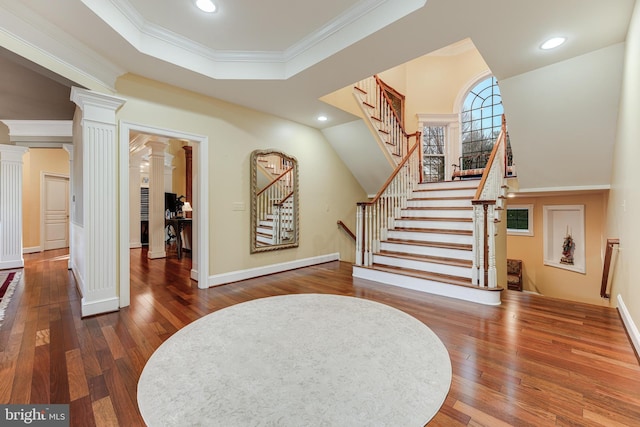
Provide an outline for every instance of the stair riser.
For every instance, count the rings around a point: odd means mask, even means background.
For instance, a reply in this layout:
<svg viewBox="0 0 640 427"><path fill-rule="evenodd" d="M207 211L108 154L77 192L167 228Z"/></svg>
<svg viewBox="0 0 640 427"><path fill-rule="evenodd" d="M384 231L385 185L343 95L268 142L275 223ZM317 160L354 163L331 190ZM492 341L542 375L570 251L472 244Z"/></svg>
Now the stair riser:
<svg viewBox="0 0 640 427"><path fill-rule="evenodd" d="M472 288L452 285L435 281L411 277L354 266L353 269L353 277L364 279L390 285L458 299L480 304L496 306L501 304L500 296L500 292L494 291L487 291L480 288Z"/></svg>
<svg viewBox="0 0 640 427"><path fill-rule="evenodd" d="M473 212L471 209L465 210L442 210L420 209L412 210L404 209L400 212L402 217L414 218L418 217L441 218L452 218L471 219L473 216Z"/></svg>
<svg viewBox="0 0 640 427"><path fill-rule="evenodd" d="M434 183L425 183L417 185L416 190L448 189L459 189L463 188L465 189L470 188L477 189L478 183L479 185L479 180L467 181L455 180L457 181L446 181Z"/></svg>
<svg viewBox="0 0 640 427"><path fill-rule="evenodd" d="M473 231L473 223L469 222L447 221L439 221L417 220L395 220L394 223L396 228L411 228L428 229L451 230L458 230Z"/></svg>
<svg viewBox="0 0 640 427"><path fill-rule="evenodd" d="M472 244L473 238L472 236L450 234L430 233L406 231L388 230L388 238L403 240L413 240L427 242L453 243L460 244Z"/></svg>
<svg viewBox="0 0 640 427"><path fill-rule="evenodd" d="M475 196L476 190L474 189L463 189L459 190L453 189L443 189L441 190L419 191L414 191L412 197L421 198L429 198L452 197L467 197L471 199Z"/></svg>
<svg viewBox="0 0 640 427"><path fill-rule="evenodd" d="M435 247L423 246L400 243L381 242L381 250L401 253L405 253L411 255L420 255L441 257L472 261L472 252L463 250Z"/></svg>
<svg viewBox="0 0 640 427"><path fill-rule="evenodd" d="M471 268L462 267L436 263L414 260L393 257L389 257L382 255L374 255L373 260L374 265L377 264L412 269L427 272L462 277L471 279Z"/></svg>
<svg viewBox="0 0 640 427"><path fill-rule="evenodd" d="M407 201L407 207L471 207L471 199L431 199L423 200L411 199Z"/></svg>
<svg viewBox="0 0 640 427"><path fill-rule="evenodd" d="M261 234L268 235L272 235L273 233L273 229L271 228L257 227L256 230L256 232Z"/></svg>

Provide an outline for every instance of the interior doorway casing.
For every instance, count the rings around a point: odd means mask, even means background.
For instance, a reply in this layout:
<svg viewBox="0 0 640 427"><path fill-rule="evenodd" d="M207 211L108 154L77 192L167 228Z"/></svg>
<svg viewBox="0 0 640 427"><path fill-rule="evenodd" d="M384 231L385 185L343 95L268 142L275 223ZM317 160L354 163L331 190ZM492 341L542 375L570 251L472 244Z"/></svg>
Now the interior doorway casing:
<svg viewBox="0 0 640 427"><path fill-rule="evenodd" d="M196 161L193 168L193 220L193 240L192 245L194 255L191 273L191 278L198 281L198 287L202 289L208 288L209 253L209 231L208 220L209 216L208 183L208 137L179 131L160 128L129 122L121 121L119 125L120 130L119 141L119 225L119 253L120 273L119 277L120 287L119 297L121 308L130 305L130 257L129 239L130 235L129 204L129 141L131 132L144 133L174 139L188 140L194 143Z"/></svg>

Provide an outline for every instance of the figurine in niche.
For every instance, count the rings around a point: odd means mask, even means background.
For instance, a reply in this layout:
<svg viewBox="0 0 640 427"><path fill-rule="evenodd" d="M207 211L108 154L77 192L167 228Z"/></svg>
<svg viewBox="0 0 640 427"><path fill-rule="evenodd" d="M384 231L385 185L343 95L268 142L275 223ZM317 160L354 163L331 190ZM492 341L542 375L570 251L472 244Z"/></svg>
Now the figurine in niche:
<svg viewBox="0 0 640 427"><path fill-rule="evenodd" d="M571 235L569 228L567 226L567 232L564 239L563 243L563 247L562 256L560 262L561 264L572 265L574 264L574 259L575 243Z"/></svg>

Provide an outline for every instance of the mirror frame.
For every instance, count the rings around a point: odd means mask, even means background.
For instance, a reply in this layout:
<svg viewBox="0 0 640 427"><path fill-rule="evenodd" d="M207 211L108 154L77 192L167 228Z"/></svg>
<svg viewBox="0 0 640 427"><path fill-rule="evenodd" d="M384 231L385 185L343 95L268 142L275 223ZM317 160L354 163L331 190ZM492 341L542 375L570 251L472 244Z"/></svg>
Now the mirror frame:
<svg viewBox="0 0 640 427"><path fill-rule="evenodd" d="M251 153L250 162L251 177L250 188L250 199L251 206L250 225L250 253L257 253L297 247L299 247L299 182L298 164L297 159L278 150L272 149L255 150ZM258 156L278 155L293 163L294 190L294 204L293 202L295 228L294 239L292 243L281 244L268 246L257 246L257 194L258 190L257 185L257 178L258 168L257 166Z"/></svg>

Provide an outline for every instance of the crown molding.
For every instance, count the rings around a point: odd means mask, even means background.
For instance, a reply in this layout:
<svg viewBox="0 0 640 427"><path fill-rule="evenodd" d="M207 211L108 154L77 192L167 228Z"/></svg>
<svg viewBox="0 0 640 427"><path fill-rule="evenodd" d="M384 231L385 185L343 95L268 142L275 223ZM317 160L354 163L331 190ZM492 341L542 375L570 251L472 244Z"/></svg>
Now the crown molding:
<svg viewBox="0 0 640 427"><path fill-rule="evenodd" d="M4 47L27 59L38 64L75 83L95 90L114 91L116 79L126 71L97 54L81 42L35 13L19 2L1 2L0 7L0 44Z"/></svg>
<svg viewBox="0 0 640 427"><path fill-rule="evenodd" d="M283 51L224 51L210 48L146 20L131 4L128 0L81 0L84 5L89 8L132 46L143 53L212 78L223 79L286 79L310 67L425 5L426 0L362 0L343 13Z"/></svg>
<svg viewBox="0 0 640 427"><path fill-rule="evenodd" d="M33 148L61 148L63 144L72 142L72 121L64 120L1 120L9 129L9 140L17 146Z"/></svg>

